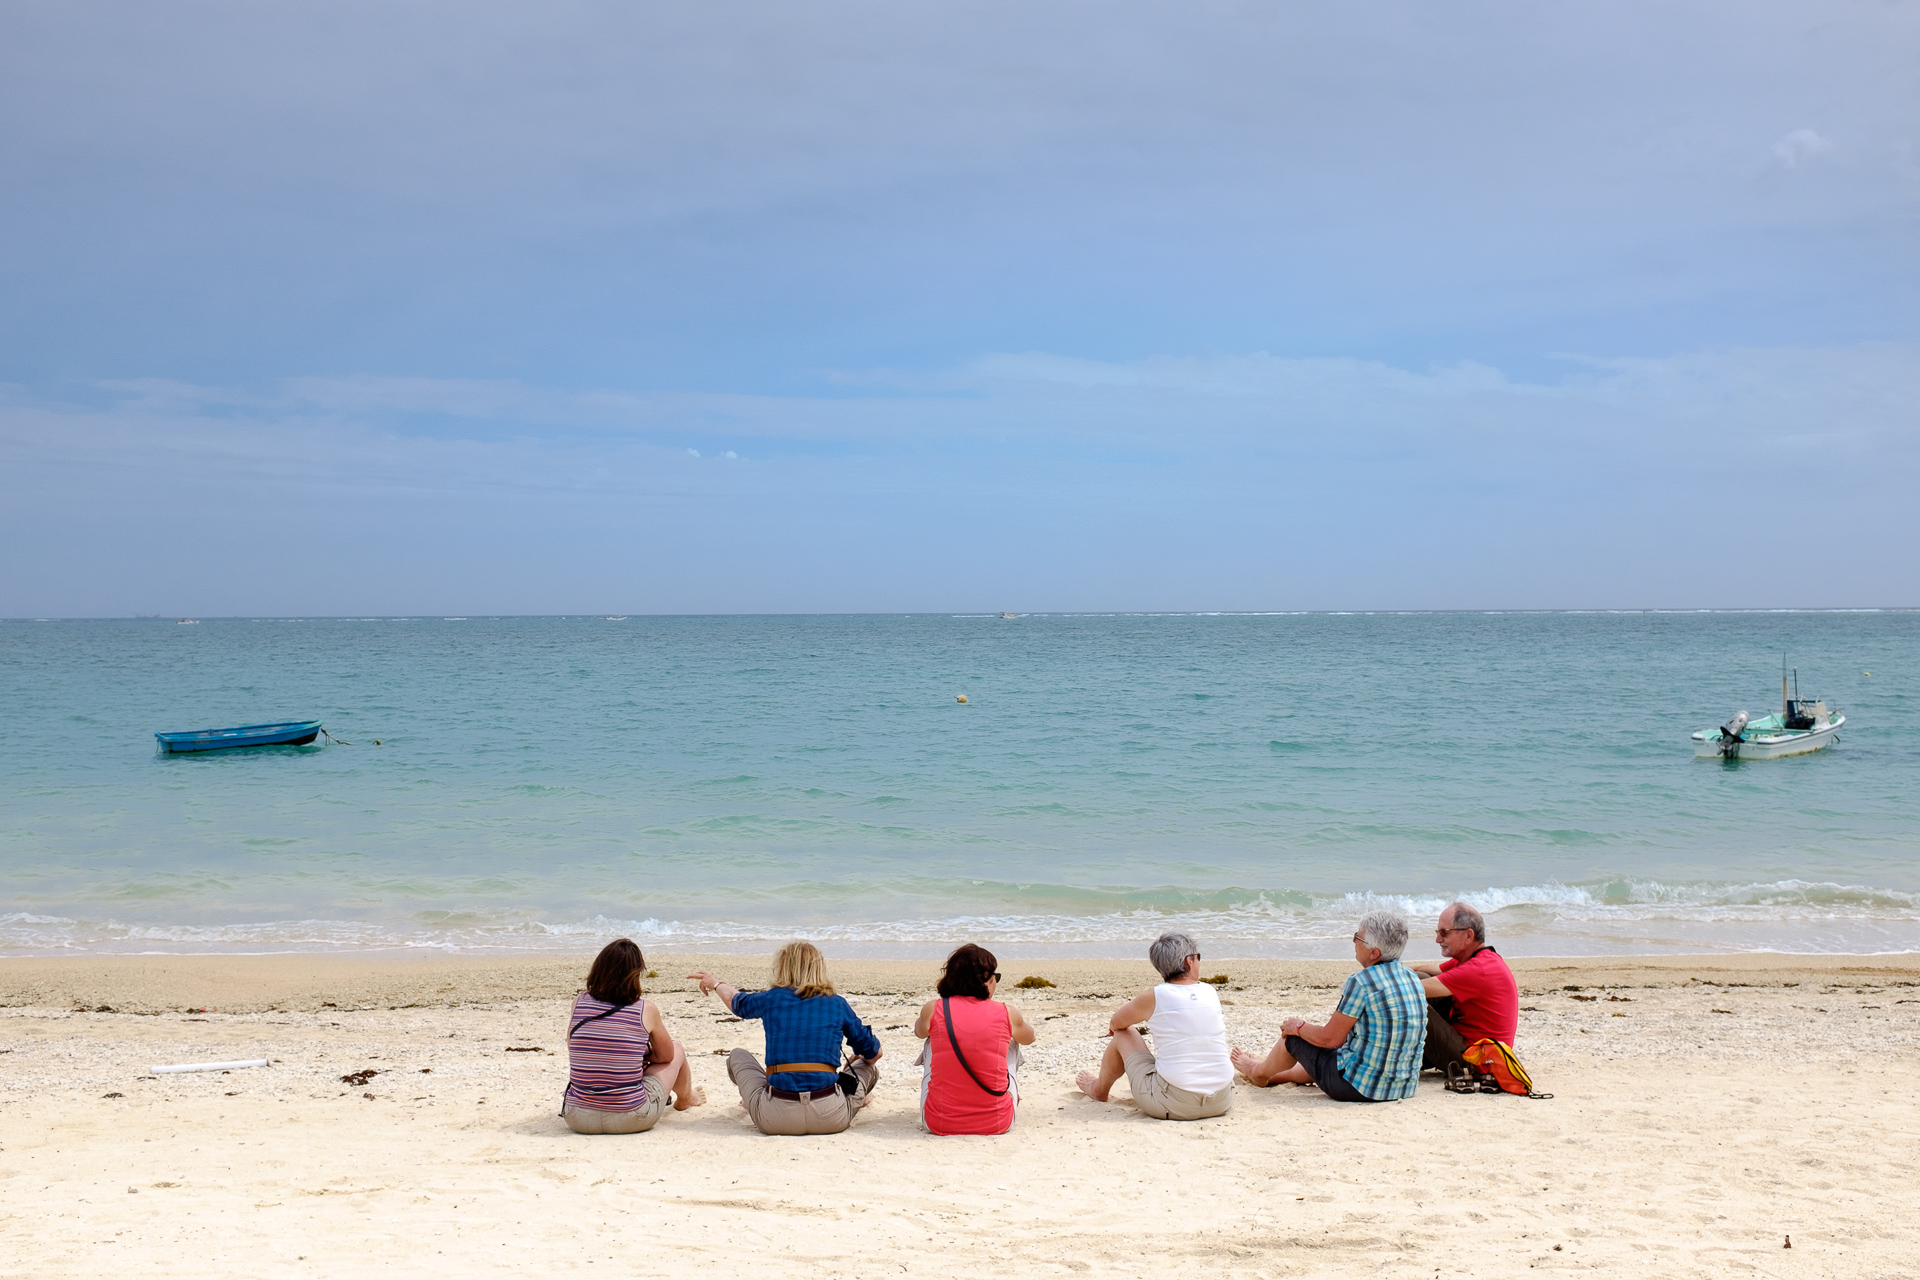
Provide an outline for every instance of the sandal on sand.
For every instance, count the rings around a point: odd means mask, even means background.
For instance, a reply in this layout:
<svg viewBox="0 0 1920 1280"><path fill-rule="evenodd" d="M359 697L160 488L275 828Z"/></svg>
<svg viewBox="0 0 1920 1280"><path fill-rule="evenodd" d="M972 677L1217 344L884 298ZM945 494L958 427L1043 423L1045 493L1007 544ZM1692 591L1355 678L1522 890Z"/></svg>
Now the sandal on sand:
<svg viewBox="0 0 1920 1280"><path fill-rule="evenodd" d="M1470 1065L1456 1061L1447 1063L1445 1088L1450 1092L1469 1094L1477 1093L1500 1094L1506 1092L1493 1074L1476 1072ZM1525 1096L1541 1099L1550 1099L1553 1095L1530 1092Z"/></svg>

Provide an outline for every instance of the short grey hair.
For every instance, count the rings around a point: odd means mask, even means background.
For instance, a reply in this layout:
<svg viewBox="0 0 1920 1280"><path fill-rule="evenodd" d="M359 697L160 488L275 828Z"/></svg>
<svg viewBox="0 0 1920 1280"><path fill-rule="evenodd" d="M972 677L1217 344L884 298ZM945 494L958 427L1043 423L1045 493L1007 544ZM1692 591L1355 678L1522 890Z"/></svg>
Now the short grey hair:
<svg viewBox="0 0 1920 1280"><path fill-rule="evenodd" d="M1471 929L1477 942L1484 944L1486 936L1486 923L1481 913L1471 906L1463 902L1456 901L1444 910L1451 912L1454 922L1454 928L1467 928Z"/></svg>
<svg viewBox="0 0 1920 1280"><path fill-rule="evenodd" d="M1161 935L1150 947L1150 959L1157 972L1169 981L1179 978L1184 974L1187 958L1199 954L1197 943L1187 934L1170 932Z"/></svg>
<svg viewBox="0 0 1920 1280"><path fill-rule="evenodd" d="M1404 918L1395 912L1384 910L1368 912L1360 921L1358 931L1366 945L1379 949L1383 961L1397 959L1403 954L1408 938L1408 926Z"/></svg>

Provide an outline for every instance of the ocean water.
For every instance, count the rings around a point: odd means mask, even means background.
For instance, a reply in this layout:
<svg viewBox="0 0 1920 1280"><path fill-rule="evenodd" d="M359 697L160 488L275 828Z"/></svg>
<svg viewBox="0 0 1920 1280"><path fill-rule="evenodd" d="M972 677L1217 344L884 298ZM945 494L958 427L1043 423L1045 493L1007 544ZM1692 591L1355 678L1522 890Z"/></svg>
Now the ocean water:
<svg viewBox="0 0 1920 1280"><path fill-rule="evenodd" d="M1163 926L1187 927L1210 955L1340 956L1357 915L1385 903L1426 920L1455 895L1488 911L1496 944L1513 955L1748 950L1885 952L1920 946L1920 614L1909 612L1724 613L253 619L0 621L0 954L343 949L586 950L619 933L680 947L758 950L807 935L843 954L935 955L968 938L1010 955L1133 955ZM1686 735L1743 709L1774 708L1782 655L1850 721L1838 746L1808 758L1732 764L1694 759ZM310 716L347 744L162 758L151 733Z"/></svg>

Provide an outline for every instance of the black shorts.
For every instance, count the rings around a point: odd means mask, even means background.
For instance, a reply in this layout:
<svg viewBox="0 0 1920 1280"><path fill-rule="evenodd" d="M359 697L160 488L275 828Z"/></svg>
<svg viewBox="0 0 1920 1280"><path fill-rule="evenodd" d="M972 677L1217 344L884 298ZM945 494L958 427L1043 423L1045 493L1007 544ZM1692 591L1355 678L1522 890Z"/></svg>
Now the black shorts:
<svg viewBox="0 0 1920 1280"><path fill-rule="evenodd" d="M1337 1065L1337 1049L1322 1048L1298 1036L1287 1036L1284 1040L1285 1048L1308 1073L1324 1094L1334 1100L1346 1102L1370 1102L1375 1101L1359 1092L1340 1072Z"/></svg>
<svg viewBox="0 0 1920 1280"><path fill-rule="evenodd" d="M1423 1053L1422 1069L1443 1069L1451 1062L1466 1062L1463 1055L1466 1043L1462 1035L1452 1023L1455 1002L1449 998L1430 998L1427 1027Z"/></svg>

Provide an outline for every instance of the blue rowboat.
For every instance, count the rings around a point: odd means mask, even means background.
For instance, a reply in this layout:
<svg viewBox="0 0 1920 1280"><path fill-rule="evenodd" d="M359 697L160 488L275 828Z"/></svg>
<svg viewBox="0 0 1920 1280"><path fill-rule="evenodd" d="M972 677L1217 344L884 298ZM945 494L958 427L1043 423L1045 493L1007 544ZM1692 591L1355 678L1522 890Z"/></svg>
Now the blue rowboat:
<svg viewBox="0 0 1920 1280"><path fill-rule="evenodd" d="M322 731L322 722L316 720L249 725L230 728L154 734L163 753L182 753L277 745L307 745L313 743Z"/></svg>

